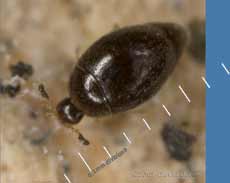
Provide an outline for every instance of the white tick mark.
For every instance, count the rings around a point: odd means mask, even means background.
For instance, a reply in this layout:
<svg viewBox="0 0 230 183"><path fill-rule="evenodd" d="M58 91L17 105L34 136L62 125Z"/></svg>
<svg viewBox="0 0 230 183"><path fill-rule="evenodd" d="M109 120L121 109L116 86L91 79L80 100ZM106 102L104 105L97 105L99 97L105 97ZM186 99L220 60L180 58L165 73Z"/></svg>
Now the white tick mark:
<svg viewBox="0 0 230 183"><path fill-rule="evenodd" d="M64 176L68 183L72 183L69 178L65 173Z"/></svg>
<svg viewBox="0 0 230 183"><path fill-rule="evenodd" d="M131 144L132 143L128 136L127 136L125 132L123 132L124 137L125 137L129 144Z"/></svg>
<svg viewBox="0 0 230 183"><path fill-rule="evenodd" d="M92 171L88 164L84 158L79 151L78 154L86 166L90 172Z"/></svg>
<svg viewBox="0 0 230 183"><path fill-rule="evenodd" d="M225 63L221 63L222 66L227 73L229 76L230 74L230 72L229 71L224 64Z"/></svg>
<svg viewBox="0 0 230 183"><path fill-rule="evenodd" d="M203 76L201 77L204 82L208 88L211 88L209 84Z"/></svg>
<svg viewBox="0 0 230 183"><path fill-rule="evenodd" d="M162 104L162 105L169 117L171 116L171 114L168 110L164 104Z"/></svg>
<svg viewBox="0 0 230 183"><path fill-rule="evenodd" d="M144 118L142 119L149 131L150 129L151 131L151 128L145 119Z"/></svg>
<svg viewBox="0 0 230 183"><path fill-rule="evenodd" d="M103 148L110 158L112 157L110 153L106 147L104 145Z"/></svg>
<svg viewBox="0 0 230 183"><path fill-rule="evenodd" d="M181 86L180 84L179 87L179 88L189 103L191 102L190 98L189 98Z"/></svg>

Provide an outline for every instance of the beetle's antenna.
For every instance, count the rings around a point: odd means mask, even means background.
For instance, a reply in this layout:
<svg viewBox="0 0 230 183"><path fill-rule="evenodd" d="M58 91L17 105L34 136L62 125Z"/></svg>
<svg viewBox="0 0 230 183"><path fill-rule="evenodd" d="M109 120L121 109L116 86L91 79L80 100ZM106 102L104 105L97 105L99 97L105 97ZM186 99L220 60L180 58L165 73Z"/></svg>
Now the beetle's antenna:
<svg viewBox="0 0 230 183"><path fill-rule="evenodd" d="M62 124L67 128L71 130L73 133L78 134L78 138L80 142L84 145L89 145L90 143L79 131L78 129L74 128L74 126L70 124L66 123Z"/></svg>
<svg viewBox="0 0 230 183"><path fill-rule="evenodd" d="M88 140L84 138L84 136L80 133L78 129L74 127L74 124L76 124L80 121L84 114L75 107L72 103L69 97L64 99L57 105L56 110L55 109L53 106L47 91L46 90L43 84L39 84L38 86L38 90L39 90L41 96L46 99L47 103L46 102L48 114L56 117L60 119L59 120L62 124L64 126L72 131L73 133L78 135L78 138L83 145L88 145L90 144Z"/></svg>
<svg viewBox="0 0 230 183"><path fill-rule="evenodd" d="M78 138L83 145L89 145L89 141L83 137L83 136L79 131L78 129L74 127L74 124L76 124L80 121L84 114L80 111L71 103L70 98L66 98L62 100L62 101L58 103L57 107L54 106L56 106L52 100L51 102L51 99L43 83L39 81L28 81L24 83L24 89L19 97L21 96L22 97L26 95L30 95L35 98L36 98L43 101L42 102L44 106L46 114L44 114L48 117L52 117L57 118L61 125L62 125L68 129L73 133L78 136ZM35 93L34 90L39 91L39 96L36 91ZM32 88L32 91L29 89Z"/></svg>
<svg viewBox="0 0 230 183"><path fill-rule="evenodd" d="M22 97L28 95L41 101L45 108L46 113L45 115L49 117L53 116L54 117L58 116L56 114L56 113L54 105L54 102L52 102L48 94L48 93L45 88L44 84L41 83L43 82L37 81L27 81L24 85L21 95L18 95ZM39 95L38 93L39 91Z"/></svg>

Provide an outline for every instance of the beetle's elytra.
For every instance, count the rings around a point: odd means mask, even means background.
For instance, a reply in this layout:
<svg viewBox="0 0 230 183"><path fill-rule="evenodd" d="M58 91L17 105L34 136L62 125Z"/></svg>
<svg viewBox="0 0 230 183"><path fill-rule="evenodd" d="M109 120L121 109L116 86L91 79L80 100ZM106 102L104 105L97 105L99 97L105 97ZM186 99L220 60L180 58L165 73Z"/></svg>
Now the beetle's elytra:
<svg viewBox="0 0 230 183"><path fill-rule="evenodd" d="M178 25L170 23L149 23L147 24L127 27L115 31L104 36L97 41L81 56L70 77L69 89L71 102L78 110L89 116L100 116L126 111L135 107L147 100L156 93L173 70L181 54L186 42L186 33L182 27ZM58 107L67 107L58 105Z"/></svg>

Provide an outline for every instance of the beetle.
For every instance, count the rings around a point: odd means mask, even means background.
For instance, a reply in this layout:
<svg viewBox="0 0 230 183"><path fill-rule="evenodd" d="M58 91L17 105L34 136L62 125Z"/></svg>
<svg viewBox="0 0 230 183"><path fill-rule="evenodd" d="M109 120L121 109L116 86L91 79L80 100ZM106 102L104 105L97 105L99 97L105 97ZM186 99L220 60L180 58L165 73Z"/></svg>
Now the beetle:
<svg viewBox="0 0 230 183"><path fill-rule="evenodd" d="M77 124L84 115L96 117L123 112L132 109L148 100L157 92L172 72L181 55L187 39L187 34L182 26L172 23L146 23L146 24L130 26L116 30L102 37L89 47L79 59L70 77L69 84L69 97L64 99L57 105L56 109L59 117L64 123Z"/></svg>

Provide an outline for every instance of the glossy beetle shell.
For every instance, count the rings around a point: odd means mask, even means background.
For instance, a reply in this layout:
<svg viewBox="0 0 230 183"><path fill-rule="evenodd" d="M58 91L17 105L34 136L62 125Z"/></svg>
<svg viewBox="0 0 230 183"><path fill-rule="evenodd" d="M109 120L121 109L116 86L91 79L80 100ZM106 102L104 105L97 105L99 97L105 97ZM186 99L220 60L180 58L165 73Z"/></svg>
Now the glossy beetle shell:
<svg viewBox="0 0 230 183"><path fill-rule="evenodd" d="M144 102L156 93L173 70L182 52L186 39L186 35L184 29L180 26L174 24L164 23L149 23L149 24L127 27L116 31L106 35L97 41L82 55L71 76L69 85L70 89L70 96L73 104L87 115L92 116L99 116L129 110Z"/></svg>

